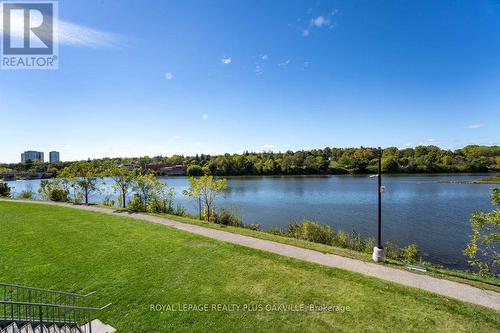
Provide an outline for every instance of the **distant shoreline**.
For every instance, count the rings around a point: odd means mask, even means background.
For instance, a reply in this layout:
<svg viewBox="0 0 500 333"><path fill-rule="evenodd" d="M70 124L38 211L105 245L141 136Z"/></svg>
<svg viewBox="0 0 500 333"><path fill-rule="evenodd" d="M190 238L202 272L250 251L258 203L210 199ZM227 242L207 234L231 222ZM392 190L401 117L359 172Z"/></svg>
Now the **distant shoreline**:
<svg viewBox="0 0 500 333"><path fill-rule="evenodd" d="M496 173L480 172L474 173L476 172L436 172L434 173L383 173L382 177L395 177L416 176L431 177L448 176L452 177L469 176L481 176L486 178L475 180L458 180L442 181L442 183L467 184L500 184L500 178L495 177ZM367 177L376 173L354 173L352 174L288 174L266 175L218 175L215 177L221 177L233 179L238 178L318 178L341 177ZM42 178L19 178L15 180L2 180L7 182L16 181L43 180L50 180L58 177L44 177ZM165 176L159 175L158 178L186 178L191 177L188 175L173 175Z"/></svg>
<svg viewBox="0 0 500 333"><path fill-rule="evenodd" d="M464 184L500 184L500 175L496 175L496 176L488 178L485 178L477 180L473 180L455 181L448 181L445 183Z"/></svg>
<svg viewBox="0 0 500 333"><path fill-rule="evenodd" d="M443 183L458 184L472 184L476 185L495 184L500 184L500 180L483 181L480 180L476 181L447 181Z"/></svg>

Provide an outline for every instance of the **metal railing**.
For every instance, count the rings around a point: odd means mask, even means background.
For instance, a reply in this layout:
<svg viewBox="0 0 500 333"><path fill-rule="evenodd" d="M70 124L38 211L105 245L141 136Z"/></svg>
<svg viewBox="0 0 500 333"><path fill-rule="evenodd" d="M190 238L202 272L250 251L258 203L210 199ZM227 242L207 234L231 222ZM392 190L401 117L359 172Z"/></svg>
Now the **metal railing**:
<svg viewBox="0 0 500 333"><path fill-rule="evenodd" d="M12 284L0 283L0 320L4 326L15 323L17 326L30 325L34 328L40 326L40 332L48 332L48 327L55 326L53 331L66 331L67 328L74 329L75 332L85 332L92 333L92 328L90 322L94 319L93 312L102 310L111 305L111 303L101 308L81 306L80 301L85 298L96 293L92 292L85 295L81 294L51 290ZM60 328L65 326L64 330Z"/></svg>
<svg viewBox="0 0 500 333"><path fill-rule="evenodd" d="M19 285L14 284L0 283L0 297L3 297L3 300L7 300L24 302L41 303L54 304L71 305L75 306L80 304L79 300L95 294L97 292L93 291L84 295L75 293L59 291Z"/></svg>
<svg viewBox="0 0 500 333"><path fill-rule="evenodd" d="M3 310L0 319L4 322L8 322L17 323L18 325L29 324L33 327L42 326L42 332L44 327L49 327L53 325L72 327L78 327L78 331L86 332L88 326L88 332L91 333L92 331L91 325L84 325L93 321L93 312L102 310L111 305L111 303L99 308L64 305L7 301L0 301L0 305L3 305Z"/></svg>

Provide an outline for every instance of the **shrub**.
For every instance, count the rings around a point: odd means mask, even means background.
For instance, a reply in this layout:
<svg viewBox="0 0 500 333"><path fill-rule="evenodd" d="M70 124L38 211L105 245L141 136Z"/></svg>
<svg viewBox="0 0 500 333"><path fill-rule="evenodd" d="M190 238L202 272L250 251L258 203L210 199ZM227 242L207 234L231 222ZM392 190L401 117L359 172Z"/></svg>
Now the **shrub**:
<svg viewBox="0 0 500 333"><path fill-rule="evenodd" d="M215 223L231 226L239 227L243 227L243 225L242 218L233 213L226 209L220 209L218 213L216 214L215 215Z"/></svg>
<svg viewBox="0 0 500 333"><path fill-rule="evenodd" d="M152 192L146 206L146 210L149 212L161 214L174 214L175 212L173 205L173 198L175 194L175 189L171 188L160 182L158 182L156 192Z"/></svg>
<svg viewBox="0 0 500 333"><path fill-rule="evenodd" d="M418 247L416 244L412 244L407 246L402 249L401 250L400 256L402 261L408 263L415 263L419 261L419 254Z"/></svg>
<svg viewBox="0 0 500 333"><path fill-rule="evenodd" d="M370 237L366 239L364 245L364 252L371 254L375 245L375 239Z"/></svg>
<svg viewBox="0 0 500 333"><path fill-rule="evenodd" d="M386 242L382 245L384 246L385 254L386 257L391 259L395 259L396 260L400 258L400 251L398 247L393 244L389 242Z"/></svg>
<svg viewBox="0 0 500 333"><path fill-rule="evenodd" d="M102 203L102 205L106 206L111 207L115 206L116 201L112 199L110 195L106 195Z"/></svg>
<svg viewBox="0 0 500 333"><path fill-rule="evenodd" d="M471 226L471 233L470 240L466 248L463 252L468 258L469 264L478 268L480 273L490 273L497 274L500 270L500 209L496 208L490 212L477 212L473 213L470 220ZM493 205L500 206L500 188L493 188L491 199Z"/></svg>
<svg viewBox="0 0 500 333"><path fill-rule="evenodd" d="M198 165L189 165L187 169L187 174L190 176L202 176L204 173L202 167Z"/></svg>
<svg viewBox="0 0 500 333"><path fill-rule="evenodd" d="M177 204L173 212L173 215L180 216L185 216L186 214L186 210L182 204Z"/></svg>
<svg viewBox="0 0 500 333"><path fill-rule="evenodd" d="M139 196L135 195L130 201L128 206L128 210L132 212L144 212L145 210L145 208L142 200Z"/></svg>
<svg viewBox="0 0 500 333"><path fill-rule="evenodd" d="M2 181L0 181L0 197L10 197L11 195L11 190L8 184Z"/></svg>
<svg viewBox="0 0 500 333"><path fill-rule="evenodd" d="M288 225L288 235L295 238L314 242L331 245L333 240L334 236L333 232L330 226L320 224L316 222L308 220L303 221L298 223L292 223Z"/></svg>
<svg viewBox="0 0 500 333"><path fill-rule="evenodd" d="M244 227L251 230L260 231L261 229L261 225L259 224L245 224Z"/></svg>
<svg viewBox="0 0 500 333"><path fill-rule="evenodd" d="M69 191L62 180L57 179L55 180L42 180L38 191L43 199L46 200L61 202L65 202L69 201Z"/></svg>
<svg viewBox="0 0 500 333"><path fill-rule="evenodd" d="M340 230L337 234L333 242L333 244L340 247L347 248L349 245L349 237L347 233L342 230Z"/></svg>
<svg viewBox="0 0 500 333"><path fill-rule="evenodd" d="M19 196L20 198L30 200L34 199L35 195L35 194L32 189L28 189L23 191L22 191Z"/></svg>
<svg viewBox="0 0 500 333"><path fill-rule="evenodd" d="M168 210L163 201L157 198L154 198L150 200L147 205L147 211L153 213L161 214L166 213L168 213Z"/></svg>
<svg viewBox="0 0 500 333"><path fill-rule="evenodd" d="M365 248L364 240L362 238L360 234L360 233L355 230L354 229L351 233L349 245L351 245L348 247L356 251L362 252Z"/></svg>
<svg viewBox="0 0 500 333"><path fill-rule="evenodd" d="M68 195L69 197L69 191L66 190L61 188L54 188L49 190L49 198L51 201L60 202L65 202L69 201Z"/></svg>
<svg viewBox="0 0 500 333"><path fill-rule="evenodd" d="M280 236L288 236L286 232L280 228L276 227L271 227L266 230L267 233Z"/></svg>

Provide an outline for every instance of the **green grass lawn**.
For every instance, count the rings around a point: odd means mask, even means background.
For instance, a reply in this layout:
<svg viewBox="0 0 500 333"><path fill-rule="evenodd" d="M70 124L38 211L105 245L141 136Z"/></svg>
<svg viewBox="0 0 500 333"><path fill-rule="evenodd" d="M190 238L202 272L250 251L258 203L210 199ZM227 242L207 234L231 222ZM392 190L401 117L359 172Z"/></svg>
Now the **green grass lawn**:
<svg viewBox="0 0 500 333"><path fill-rule="evenodd" d="M345 271L325 267L209 239L164 226L123 217L100 214L53 206L0 202L0 281L83 293L93 290L99 291L94 305L103 305L112 301L112 306L98 315L100 319L114 326L121 332L258 332L262 331L279 332L386 331L395 332L411 331L496 332L500 324L500 314L495 311ZM151 304L254 304L307 304L348 306L351 310L343 313L319 312L261 311L154 312L149 309Z"/></svg>
<svg viewBox="0 0 500 333"><path fill-rule="evenodd" d="M222 225L199 220L188 217L182 217L173 215L161 214L149 214L156 216L170 219L176 221L201 226L208 228L221 230L233 233L272 241L309 249L325 253L329 253L351 258L368 262L373 262L370 254L356 251L349 249L332 246L284 236L271 234L264 231L251 230L246 228ZM440 278L467 284L476 287L500 292L500 278L492 275L483 275L466 271L448 269L436 266L429 263L419 263L419 265L427 267L427 273L422 273L412 270L413 273L420 274L429 275ZM410 270L405 268L406 264L400 261L387 258L384 264L396 268Z"/></svg>

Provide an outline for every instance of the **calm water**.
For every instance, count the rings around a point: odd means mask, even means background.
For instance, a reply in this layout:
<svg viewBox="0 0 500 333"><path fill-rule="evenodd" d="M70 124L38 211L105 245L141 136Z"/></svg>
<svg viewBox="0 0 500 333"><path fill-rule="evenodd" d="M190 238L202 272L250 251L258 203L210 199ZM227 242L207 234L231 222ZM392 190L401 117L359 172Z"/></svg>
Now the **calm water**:
<svg viewBox="0 0 500 333"><path fill-rule="evenodd" d="M455 268L467 268L466 258L461 253L469 239L470 232L469 217L476 210L492 210L489 194L492 185L451 184L445 182L451 180L471 180L481 178L485 175L403 175L391 176L385 175L382 182L386 189L383 198L383 239L403 246L414 242L420 247L425 260ZM335 229L341 229L348 231L355 229L365 236L376 236L376 179L365 176L327 176L325 177L247 177L229 178L229 187L226 197L219 200L219 206L225 206L241 214L245 223L260 223L264 228L272 226L285 226L290 222L308 218L330 225ZM165 183L177 190L176 202L181 203L192 213L196 213L196 204L179 194L187 187L188 182L186 177L162 178ZM8 182L16 194L29 186L37 192L40 180ZM92 202L100 202L107 195L114 195L109 186L104 186L101 193L92 197Z"/></svg>

